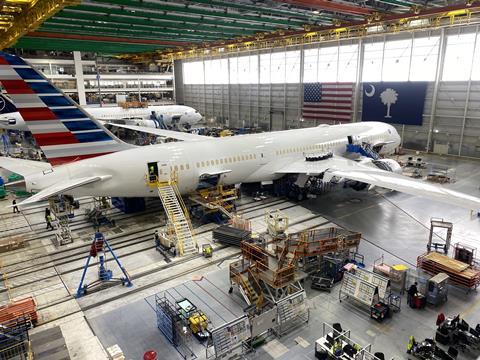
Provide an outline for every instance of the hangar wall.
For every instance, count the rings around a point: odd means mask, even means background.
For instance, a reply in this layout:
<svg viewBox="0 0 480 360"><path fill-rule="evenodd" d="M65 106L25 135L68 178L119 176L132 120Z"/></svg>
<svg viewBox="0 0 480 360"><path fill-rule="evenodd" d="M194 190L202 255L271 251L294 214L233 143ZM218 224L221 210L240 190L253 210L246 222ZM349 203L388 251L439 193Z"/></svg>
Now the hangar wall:
<svg viewBox="0 0 480 360"><path fill-rule="evenodd" d="M395 74L384 74L388 60L385 48L397 40L411 39L414 45L416 40L438 38L438 45L424 54L420 51L415 58L415 45L408 48L395 50L399 60L393 59L393 62L410 62L410 69L406 77L414 81L415 69L418 76L423 77L419 72L431 72L425 101L423 126L395 125L402 136L404 148L437 152L444 152L448 144L448 154L475 157L480 157L480 77L478 80L480 55L480 36L478 26L465 26L456 28L377 36L360 39L324 43L302 47L291 47L267 51L271 53L301 50L299 69L299 78L296 82L286 83L263 83L255 79L249 83L232 83L229 77L222 83L211 84L206 78L209 73L203 72L203 80L185 83L185 73L182 79L176 81L176 92L183 94L183 103L199 110L208 121L223 123L233 127L250 126L259 126L267 130L277 130L318 125L319 121L309 121L302 118L303 87L304 69L305 54L311 49L338 46L346 44L358 44L357 70L354 82L356 86L353 99L355 113L352 117L352 121L361 121L362 100L361 81L367 70L371 71L368 80L383 81L394 79ZM366 44L373 43L384 49L379 59L371 59L365 53ZM472 56L466 59L462 58L464 51L461 36L468 37L467 42L473 46ZM221 57L230 61L240 56L265 54L266 50L256 52L226 55ZM341 80L341 75L344 69L340 60L338 68L337 80ZM428 58L432 52L437 53L434 62L428 63ZM415 60L421 61L423 55L425 63L414 68ZM182 60L184 66L191 62L198 62L199 59ZM456 80L456 73L460 73L460 79ZM444 73L444 67L448 67L448 73ZM213 59L205 56L204 61ZM286 77L289 70L285 67ZM363 66L367 58L368 64ZM372 69L366 69L369 65Z"/></svg>

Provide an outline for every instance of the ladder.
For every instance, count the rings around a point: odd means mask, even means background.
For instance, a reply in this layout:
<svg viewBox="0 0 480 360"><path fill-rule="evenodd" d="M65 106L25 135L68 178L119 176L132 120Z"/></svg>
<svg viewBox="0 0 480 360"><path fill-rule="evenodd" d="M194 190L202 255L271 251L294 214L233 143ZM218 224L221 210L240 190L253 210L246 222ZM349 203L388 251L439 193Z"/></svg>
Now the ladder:
<svg viewBox="0 0 480 360"><path fill-rule="evenodd" d="M158 182L157 185L158 193L165 211L170 222L173 226L177 240L176 245L180 255L188 255L197 252L197 248L196 243L193 237L193 229L188 214L188 212L178 191L175 184L171 182Z"/></svg>
<svg viewBox="0 0 480 360"><path fill-rule="evenodd" d="M250 281L248 277L242 274L238 274L237 277L237 281L240 286L240 291L248 305L252 305L257 303L258 297L258 295Z"/></svg>

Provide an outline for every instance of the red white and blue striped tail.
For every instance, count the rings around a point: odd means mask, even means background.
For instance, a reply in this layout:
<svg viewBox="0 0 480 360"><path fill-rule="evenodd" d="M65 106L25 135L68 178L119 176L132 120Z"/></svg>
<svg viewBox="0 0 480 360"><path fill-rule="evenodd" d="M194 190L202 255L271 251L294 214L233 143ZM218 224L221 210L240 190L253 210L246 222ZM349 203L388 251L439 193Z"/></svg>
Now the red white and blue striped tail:
<svg viewBox="0 0 480 360"><path fill-rule="evenodd" d="M87 158L95 157L127 149L132 147L117 138L97 121L84 112L75 102L49 82L45 77L20 57L0 52L0 83L9 95L32 134L37 144L42 150L50 163L55 166Z"/></svg>

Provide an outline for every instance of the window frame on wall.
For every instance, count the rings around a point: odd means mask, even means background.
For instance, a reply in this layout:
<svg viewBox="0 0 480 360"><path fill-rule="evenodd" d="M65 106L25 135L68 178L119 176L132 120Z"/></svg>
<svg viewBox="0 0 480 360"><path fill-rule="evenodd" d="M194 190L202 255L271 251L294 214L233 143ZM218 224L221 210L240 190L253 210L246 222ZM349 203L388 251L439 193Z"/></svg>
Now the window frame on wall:
<svg viewBox="0 0 480 360"><path fill-rule="evenodd" d="M475 45L473 57L473 62L474 66L471 70L471 80L474 81L480 81L480 38L478 31L476 32ZM479 65L475 66L475 64L479 64Z"/></svg>
<svg viewBox="0 0 480 360"><path fill-rule="evenodd" d="M409 81L435 81L439 56L441 37L440 35L430 35L426 36L414 36L412 44L412 50L410 62Z"/></svg>
<svg viewBox="0 0 480 360"><path fill-rule="evenodd" d="M205 84L229 84L229 66L227 58L217 58L219 59L204 60L204 74Z"/></svg>
<svg viewBox="0 0 480 360"><path fill-rule="evenodd" d="M475 48L474 40L478 36L476 32L466 32L464 33L450 34L446 35L446 45L443 71L441 75L441 81L469 81L471 74L472 64Z"/></svg>
<svg viewBox="0 0 480 360"><path fill-rule="evenodd" d="M364 48L363 58L362 77L362 81L368 81L372 82L381 81L382 77L382 73L381 69L383 65L383 59L384 41L373 41L369 42L366 42L363 44ZM378 76L374 76L371 74L378 74ZM380 71L377 70L380 69Z"/></svg>
<svg viewBox="0 0 480 360"><path fill-rule="evenodd" d="M183 63L183 80L184 84L189 85L200 85L204 84L204 60L198 61L187 62Z"/></svg>
<svg viewBox="0 0 480 360"><path fill-rule="evenodd" d="M303 70L304 83L323 82L355 82L357 78L358 63L359 55L359 47L358 42L346 44L326 45L315 48L304 49L304 65ZM345 66L350 67L351 71L345 71Z"/></svg>
<svg viewBox="0 0 480 360"><path fill-rule="evenodd" d="M384 42L381 71L381 81L408 81L409 76L412 50L412 37L407 39L389 39Z"/></svg>

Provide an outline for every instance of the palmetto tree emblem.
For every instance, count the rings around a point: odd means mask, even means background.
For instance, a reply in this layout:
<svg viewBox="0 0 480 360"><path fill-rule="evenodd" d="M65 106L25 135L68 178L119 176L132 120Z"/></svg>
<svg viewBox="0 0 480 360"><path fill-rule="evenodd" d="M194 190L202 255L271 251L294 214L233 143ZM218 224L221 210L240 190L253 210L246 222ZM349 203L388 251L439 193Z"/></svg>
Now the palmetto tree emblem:
<svg viewBox="0 0 480 360"><path fill-rule="evenodd" d="M385 117L386 118L391 118L390 113L390 108L392 104L395 104L398 99L398 93L394 90L390 88L385 89L380 95L381 100L383 104L387 106L387 113Z"/></svg>

